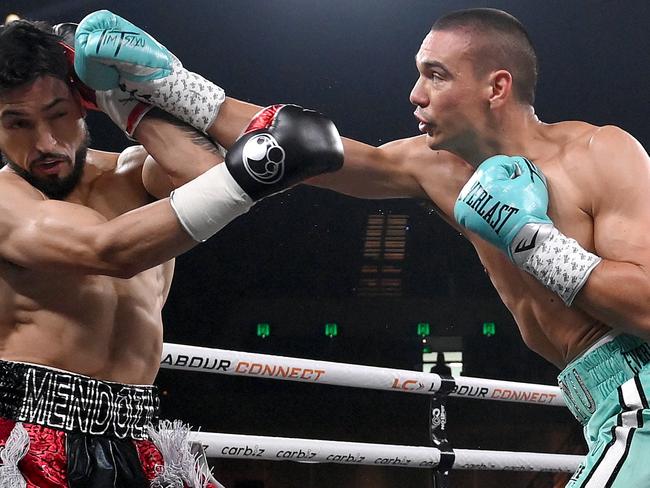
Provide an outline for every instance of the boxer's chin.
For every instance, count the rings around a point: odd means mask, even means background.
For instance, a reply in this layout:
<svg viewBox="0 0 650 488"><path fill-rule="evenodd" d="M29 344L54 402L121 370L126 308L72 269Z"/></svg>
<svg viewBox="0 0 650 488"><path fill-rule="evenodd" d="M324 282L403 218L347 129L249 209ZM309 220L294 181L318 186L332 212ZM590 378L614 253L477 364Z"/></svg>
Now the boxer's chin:
<svg viewBox="0 0 650 488"><path fill-rule="evenodd" d="M445 140L440 133L434 130L432 130L425 133L425 142L428 147L433 150L447 150L448 148Z"/></svg>
<svg viewBox="0 0 650 488"><path fill-rule="evenodd" d="M82 179L85 167L89 142L89 138L87 136L83 143L76 151L71 171L61 177L59 174L45 175L39 175L26 170L2 154L2 161L31 185L51 199L58 200L63 200L74 190Z"/></svg>

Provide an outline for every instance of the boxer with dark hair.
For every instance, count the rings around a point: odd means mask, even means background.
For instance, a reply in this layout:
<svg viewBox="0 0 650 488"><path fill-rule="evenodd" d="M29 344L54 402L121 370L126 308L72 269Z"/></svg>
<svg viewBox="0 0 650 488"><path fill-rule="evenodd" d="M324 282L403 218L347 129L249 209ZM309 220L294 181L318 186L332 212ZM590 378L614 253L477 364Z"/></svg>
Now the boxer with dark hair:
<svg viewBox="0 0 650 488"><path fill-rule="evenodd" d="M362 198L429 198L443 219L470 240L500 296L514 316L526 345L563 370L558 378L568 406L584 427L590 454L569 484L570 488L650 486L650 464L645 461L650 435L650 346L645 342L650 336L650 216L650 157L633 136L614 126L600 127L573 120L546 125L536 117L534 106L537 59L525 27L509 13L492 9L472 9L450 13L437 21L423 41L415 59L419 74L410 96L422 135L389 143L377 148L344 139L345 162L341 171L309 180L313 184ZM98 44L99 32L119 32L121 26L105 17L93 19L94 28L76 37L85 59L101 67L90 70L107 80L106 71L114 70L115 85L180 117L228 148L256 107L224 96L222 89L203 84L203 93L220 93L220 104L205 104L202 119L189 117L168 101L168 87L196 75L185 72L180 62L155 41L148 43L146 57L137 49L114 56L110 44ZM79 75L90 78L86 63L81 63Z"/></svg>
<svg viewBox="0 0 650 488"><path fill-rule="evenodd" d="M57 487L88 487L210 486L216 484L207 473L196 473L184 426L175 425L185 436L149 430L158 413L158 400L153 381L159 368L163 335L161 311L167 296L176 256L204 241L263 197L281 191L304 178L340 167L343 160L341 141L333 124L320 114L294 106L274 106L260 112L226 158L198 143L178 126L145 115L150 107L115 90L96 91L80 84L73 71L74 53L69 35L74 26L52 30L41 24L19 21L0 27L0 150L6 165L0 172L0 352L0 486ZM86 108L103 110L122 129L146 147L132 147L119 154L88 149L88 132L84 120ZM272 172L261 181L245 165ZM262 153L257 140L273 141ZM160 444L174 457L163 460Z"/></svg>

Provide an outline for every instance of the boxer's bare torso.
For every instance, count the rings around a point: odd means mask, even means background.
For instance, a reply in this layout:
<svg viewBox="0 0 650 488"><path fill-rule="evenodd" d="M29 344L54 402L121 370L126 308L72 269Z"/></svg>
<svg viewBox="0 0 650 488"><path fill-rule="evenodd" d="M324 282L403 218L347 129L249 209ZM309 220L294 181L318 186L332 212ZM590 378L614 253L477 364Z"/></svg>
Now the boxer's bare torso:
<svg viewBox="0 0 650 488"><path fill-rule="evenodd" d="M474 168L462 159L448 152L431 150L425 134L417 137L394 141L377 148L344 138L345 164L338 172L319 176L310 180L310 184L362 198L425 198L434 202L445 221L468 236L501 298L515 318L527 346L561 369L612 329L575 306L569 308L554 294L529 275L511 264L503 253L478 237L461 230L453 216L453 208L461 189L473 173ZM609 177L615 172L621 174L625 160L613 161L602 156L604 146L610 146L608 152L624 151L626 155L637 142L618 128L610 127L601 128L582 122L541 123L531 112L526 136L513 139L501 152L510 155L522 155L532 160L546 176L549 189L549 216L560 231L578 241L582 247L606 259L635 263L645 230L636 222L650 219L650 211L630 204L625 197L611 205L602 205L606 200L613 201L613 194L631 197L630 188L640 191L650 187L650 168L646 156L638 156L642 152L633 147L633 167L624 168L631 173L616 183ZM246 117L254 113L255 107L229 99L222 111L239 111L239 117L228 114L233 123L213 128L212 135L228 147ZM594 232L594 209L598 209L599 232ZM626 148L618 148L622 141Z"/></svg>
<svg viewBox="0 0 650 488"><path fill-rule="evenodd" d="M162 326L161 313L170 285L174 264L171 258L197 244L186 233L165 201L150 203L169 195L172 189L194 178L221 160L211 148L207 150L187 135L184 129L155 118L144 118L137 127L136 136L149 150L134 145L119 154L88 150L82 177L62 200L47 198L43 181L62 183L78 165L87 135L78 98L66 83L53 77L44 76L31 83L0 94L0 148L10 164L0 170L0 296L0 359L35 363L87 375L99 379L134 384L152 384L158 369L162 346Z"/></svg>
<svg viewBox="0 0 650 488"><path fill-rule="evenodd" d="M640 215L628 211L625 202L605 208L602 202L626 189L606 186L607 175L602 166L595 162L599 145L606 144L610 135L620 136L622 131L613 127L600 128L581 122L564 122L550 125L539 122L535 132L536 136L527 144L524 151L513 150L512 154L522 154L534 162L545 174L549 189L549 216L561 232L575 239L586 249L604 258L623 261L635 254L635 246L643 229L637 222ZM475 248L492 282L504 303L514 316L526 345L561 368L609 331L609 327L575 307L569 308L554 294L529 275L511 264L504 254L476 236L464 232ZM468 163L447 152L431 150L426 143L426 135L387 144L381 150L386 151L386 160L399 161L398 177L387 178L395 182L394 188L385 190L385 195L427 197L432 200L445 220L461 232L453 216L454 204L461 189L474 171ZM634 171L628 191L634 187L633 180L644 186L650 179L647 166L645 173ZM348 186L346 192L354 194L365 193ZM594 232L594 215L598 220L600 232ZM411 175L412 182L404 179L403 174ZM620 167L612 167L610 171L622 171ZM336 184L324 184L336 188Z"/></svg>
<svg viewBox="0 0 650 488"><path fill-rule="evenodd" d="M128 278L53 269L47 270L17 265L5 259L0 262L0 358L46 365L91 376L95 378L135 384L151 384L158 369L162 345L162 327L161 312L169 287L173 271L173 260ZM152 200L143 187L142 176L143 151L126 151L118 161L118 155L90 150L83 179L77 188L65 200L71 204L62 209L70 219L106 221L148 203ZM0 173L0 188L22 193L28 198L45 199L43 195L9 169L5 167Z"/></svg>

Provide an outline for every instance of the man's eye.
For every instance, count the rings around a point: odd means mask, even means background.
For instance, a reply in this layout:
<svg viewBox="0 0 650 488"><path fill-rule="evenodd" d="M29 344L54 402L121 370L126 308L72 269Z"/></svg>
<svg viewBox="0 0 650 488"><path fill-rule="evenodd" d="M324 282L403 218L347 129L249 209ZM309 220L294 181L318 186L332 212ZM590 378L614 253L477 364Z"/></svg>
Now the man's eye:
<svg viewBox="0 0 650 488"><path fill-rule="evenodd" d="M28 127L29 125L28 121L22 120L18 120L10 123L9 124L9 128L12 129L20 129Z"/></svg>

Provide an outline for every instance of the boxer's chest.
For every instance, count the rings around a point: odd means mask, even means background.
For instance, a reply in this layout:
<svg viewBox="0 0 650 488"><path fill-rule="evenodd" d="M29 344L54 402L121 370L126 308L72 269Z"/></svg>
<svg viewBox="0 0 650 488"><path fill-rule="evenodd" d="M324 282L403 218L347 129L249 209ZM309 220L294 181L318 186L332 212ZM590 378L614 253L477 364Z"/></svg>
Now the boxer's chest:
<svg viewBox="0 0 650 488"><path fill-rule="evenodd" d="M150 203L152 199L146 192L142 184L135 184L132 179L119 174L108 174L103 176L94 183L84 204L102 215L108 220L113 219L125 213Z"/></svg>
<svg viewBox="0 0 650 488"><path fill-rule="evenodd" d="M577 177L574 172L567 168L563 159L557 159L539 165L545 175L547 180L549 196L548 215L558 229L564 234L577 240L584 249L594 252L594 227L592 211L592 201L586 184Z"/></svg>

